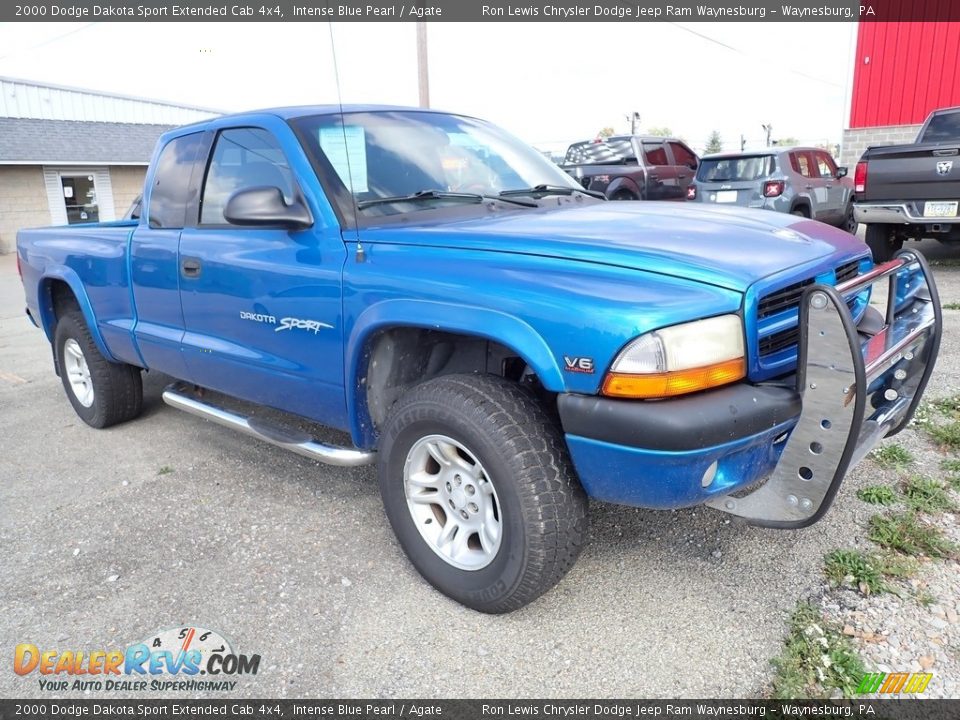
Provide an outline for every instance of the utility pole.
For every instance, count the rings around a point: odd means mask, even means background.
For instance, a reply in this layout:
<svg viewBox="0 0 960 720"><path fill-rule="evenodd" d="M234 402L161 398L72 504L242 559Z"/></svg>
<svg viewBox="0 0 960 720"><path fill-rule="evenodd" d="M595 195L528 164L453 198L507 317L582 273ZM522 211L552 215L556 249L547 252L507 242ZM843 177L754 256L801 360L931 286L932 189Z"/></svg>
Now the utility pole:
<svg viewBox="0 0 960 720"><path fill-rule="evenodd" d="M427 24L424 22L416 22L417 40L418 82L419 96L419 106L422 108L430 108L429 93L429 80L428 63L427 40Z"/></svg>
<svg viewBox="0 0 960 720"><path fill-rule="evenodd" d="M639 112L634 111L624 116L630 123L631 135L635 135L637 126L641 118Z"/></svg>
<svg viewBox="0 0 960 720"><path fill-rule="evenodd" d="M771 144L772 124L762 124L762 127L766 133L766 146L770 148Z"/></svg>
<svg viewBox="0 0 960 720"><path fill-rule="evenodd" d="M740 136L740 146L741 152L744 151L746 142L745 137L742 133Z"/></svg>

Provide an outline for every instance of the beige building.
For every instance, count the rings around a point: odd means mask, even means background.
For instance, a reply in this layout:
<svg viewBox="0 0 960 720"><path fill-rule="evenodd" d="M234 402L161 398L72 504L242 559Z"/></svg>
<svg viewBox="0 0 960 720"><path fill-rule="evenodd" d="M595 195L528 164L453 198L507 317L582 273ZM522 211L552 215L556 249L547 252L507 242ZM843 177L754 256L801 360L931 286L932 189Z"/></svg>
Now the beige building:
<svg viewBox="0 0 960 720"><path fill-rule="evenodd" d="M220 113L214 110L0 77L0 254L14 251L17 230L28 227L109 221L121 218L142 190L145 172L159 134L172 127L201 120Z"/></svg>

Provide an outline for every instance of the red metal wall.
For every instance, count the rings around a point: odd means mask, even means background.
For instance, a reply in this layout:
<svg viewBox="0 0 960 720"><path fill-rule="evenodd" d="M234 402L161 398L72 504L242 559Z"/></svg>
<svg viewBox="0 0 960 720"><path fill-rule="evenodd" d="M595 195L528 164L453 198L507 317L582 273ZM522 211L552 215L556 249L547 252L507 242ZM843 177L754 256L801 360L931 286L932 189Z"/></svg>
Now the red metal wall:
<svg viewBox="0 0 960 720"><path fill-rule="evenodd" d="M859 22L850 119L850 128L917 124L922 122L931 110L942 107L960 106L960 22ZM906 0L915 11L917 5L937 4L937 0Z"/></svg>

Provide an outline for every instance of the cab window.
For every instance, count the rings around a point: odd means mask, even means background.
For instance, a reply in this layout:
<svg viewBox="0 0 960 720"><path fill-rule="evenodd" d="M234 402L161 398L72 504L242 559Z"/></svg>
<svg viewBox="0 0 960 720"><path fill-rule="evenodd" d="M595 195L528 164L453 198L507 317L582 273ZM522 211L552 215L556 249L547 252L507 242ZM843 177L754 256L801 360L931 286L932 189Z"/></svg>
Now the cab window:
<svg viewBox="0 0 960 720"><path fill-rule="evenodd" d="M202 144L202 133L193 133L172 139L162 150L157 160L152 180L149 207L149 228L180 228L184 227L187 206L189 198L191 175Z"/></svg>
<svg viewBox="0 0 960 720"><path fill-rule="evenodd" d="M816 153L816 157L819 173L822 178L834 178L836 175L836 166L831 157L826 152Z"/></svg>
<svg viewBox="0 0 960 720"><path fill-rule="evenodd" d="M228 224L223 213L231 196L238 191L249 188L269 186L280 188L287 203L293 202L295 196L293 174L278 143L271 133L260 128L232 128L220 132L216 140L204 183L201 205L200 225L219 225Z"/></svg>
<svg viewBox="0 0 960 720"><path fill-rule="evenodd" d="M665 147L662 143L656 143L642 142L643 150L646 163L653 166L665 166L669 164Z"/></svg>

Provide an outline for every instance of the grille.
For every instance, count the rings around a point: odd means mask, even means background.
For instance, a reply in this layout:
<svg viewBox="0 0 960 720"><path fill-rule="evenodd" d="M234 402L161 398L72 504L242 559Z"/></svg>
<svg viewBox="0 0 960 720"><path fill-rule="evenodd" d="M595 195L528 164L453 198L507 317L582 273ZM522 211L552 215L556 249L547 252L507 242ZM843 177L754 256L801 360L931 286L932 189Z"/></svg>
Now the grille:
<svg viewBox="0 0 960 720"><path fill-rule="evenodd" d="M758 308L758 318L763 319L791 309L797 308L805 288L814 283L816 278L809 278L786 287L761 299ZM758 351L761 356L770 355L796 345L799 341L800 332L798 327L793 327L759 338ZM845 282L859 275L859 259L839 266L836 270L836 285ZM851 296L847 301L847 306L852 308L856 298Z"/></svg>
<svg viewBox="0 0 960 720"><path fill-rule="evenodd" d="M798 306L804 289L816 281L812 278L795 283L765 297L761 299L758 309L758 317L762 319L778 313L789 308Z"/></svg>

